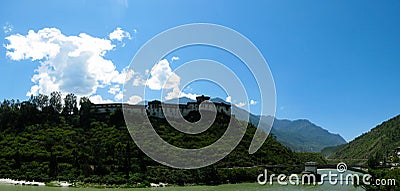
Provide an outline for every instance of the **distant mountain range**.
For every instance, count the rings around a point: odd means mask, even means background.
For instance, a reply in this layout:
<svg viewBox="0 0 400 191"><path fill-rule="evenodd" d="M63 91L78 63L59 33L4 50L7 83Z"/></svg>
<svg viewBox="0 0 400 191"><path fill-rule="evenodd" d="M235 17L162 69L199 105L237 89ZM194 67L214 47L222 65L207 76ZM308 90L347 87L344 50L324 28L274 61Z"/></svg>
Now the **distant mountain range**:
<svg viewBox="0 0 400 191"><path fill-rule="evenodd" d="M275 117L273 127L270 133L276 136L277 140L284 145L294 151L299 152L320 152L323 148L333 146L345 144L347 143L339 134L335 134L331 133L325 129L316 125L309 121L304 119L291 121L286 119L276 119ZM184 104L195 101L189 98L184 97L174 99L165 101L167 103L177 103ZM257 127L261 117L250 113L249 117L249 121ZM211 101L218 103L222 103L231 104L220 98L212 98ZM267 120L271 120L271 117L265 116L260 116ZM248 111L239 108L239 112L246 112ZM261 127L267 127L267 124L261 124Z"/></svg>
<svg viewBox="0 0 400 191"><path fill-rule="evenodd" d="M400 146L400 115L392 118L375 127L368 132L361 135L353 140L347 144L337 147L327 148L323 150L324 154L329 156L329 158L340 159L368 159L372 157L377 158L381 160L386 157L387 160L390 156L394 156L394 149Z"/></svg>
<svg viewBox="0 0 400 191"><path fill-rule="evenodd" d="M332 146L341 145L347 143L339 134L335 134L331 133L327 130L320 127L307 120L303 119L291 121L292 120L282 119L284 120L275 119L271 133L275 135L278 141L295 151L300 152L320 152L323 148Z"/></svg>

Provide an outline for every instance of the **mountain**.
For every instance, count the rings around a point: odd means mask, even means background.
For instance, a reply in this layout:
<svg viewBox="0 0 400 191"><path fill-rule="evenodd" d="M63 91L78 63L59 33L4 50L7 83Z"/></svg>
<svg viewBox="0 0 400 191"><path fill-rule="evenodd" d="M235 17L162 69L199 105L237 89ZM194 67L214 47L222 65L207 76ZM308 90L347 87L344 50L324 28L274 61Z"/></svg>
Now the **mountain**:
<svg viewBox="0 0 400 191"><path fill-rule="evenodd" d="M304 119L291 121L286 119L278 119L274 119L273 127L270 133L276 136L277 140L294 151L299 152L320 152L323 148L332 146L341 145L347 143L339 134L335 134L331 133L325 129L316 125L309 121ZM257 126L260 120L260 116L255 115L250 113L249 120L253 125ZM261 116L261 127L265 128L268 126L266 121L271 121L273 118L266 116ZM172 100L175 104L177 100L178 102L184 104L193 100L184 97L176 99ZM240 108L239 107L235 116L245 116L247 113L247 111ZM222 103L231 104L220 98L212 98L211 101L218 103ZM246 120L244 119L238 119L241 120Z"/></svg>
<svg viewBox="0 0 400 191"><path fill-rule="evenodd" d="M347 143L339 134L334 134L323 128L316 125L309 121L304 119L296 120L278 119L274 118L274 122L270 134L276 135L277 140L294 151L299 152L320 152L323 148L331 146L341 145ZM251 114L249 118L249 121L254 124L258 124L260 117L255 115ZM261 116L261 122L265 121L269 121L271 117ZM266 124L261 124L261 127L265 127L269 125Z"/></svg>
<svg viewBox="0 0 400 191"><path fill-rule="evenodd" d="M177 104L177 103L181 104L185 104L189 102L196 102L196 100L191 99L187 97L181 97L179 98L175 98L168 100L165 101L165 103L172 103Z"/></svg>
<svg viewBox="0 0 400 191"><path fill-rule="evenodd" d="M320 152L324 148L330 146L334 146L343 144L347 143L339 134L335 134L331 133L327 130L320 127L307 120L303 119L293 121L284 119L283 120L275 119L271 133L277 137L278 141L287 146L293 150L299 152Z"/></svg>
<svg viewBox="0 0 400 191"><path fill-rule="evenodd" d="M217 103L222 103L230 105L231 103L224 100L220 98L211 98L210 101Z"/></svg>
<svg viewBox="0 0 400 191"><path fill-rule="evenodd" d="M321 150L321 154L325 157L327 158L331 158L329 157L340 149L346 146L346 144L341 144L343 145L332 146L326 147Z"/></svg>
<svg viewBox="0 0 400 191"><path fill-rule="evenodd" d="M400 146L400 115L397 116L386 121L375 127L368 132L363 134L336 151L330 155L330 158L351 159L368 159L372 157L384 159L394 155L394 149Z"/></svg>

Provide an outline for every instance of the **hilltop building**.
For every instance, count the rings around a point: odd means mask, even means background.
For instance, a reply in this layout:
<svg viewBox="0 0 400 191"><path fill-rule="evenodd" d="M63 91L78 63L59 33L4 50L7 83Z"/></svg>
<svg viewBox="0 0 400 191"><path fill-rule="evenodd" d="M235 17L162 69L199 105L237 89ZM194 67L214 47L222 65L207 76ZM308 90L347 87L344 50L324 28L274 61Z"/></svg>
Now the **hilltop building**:
<svg viewBox="0 0 400 191"><path fill-rule="evenodd" d="M134 105L118 103L107 103L105 104L92 104L90 108L90 112L95 113L101 114L114 112L118 110L122 110L122 106L123 107L127 109L124 111L133 112L145 113L146 111L146 106L144 105Z"/></svg>
<svg viewBox="0 0 400 191"><path fill-rule="evenodd" d="M149 116L161 118L165 118L165 116L172 117L179 117L180 113L183 116L189 115L188 114L193 111L198 111L201 109L207 110L211 110L215 107L216 111L219 113L223 113L229 115L231 114L231 104L219 103L211 102L209 97L204 95L196 97L196 102L189 102L185 104L178 104L164 103L160 101L156 100L150 102L146 105L134 105L117 103L103 104L92 104L90 111L94 113L108 113L113 112L124 107L125 111L132 112L147 113Z"/></svg>
<svg viewBox="0 0 400 191"><path fill-rule="evenodd" d="M149 116L164 118L165 116L172 117L178 117L181 113L183 117L184 116L188 115L191 111L199 111L200 109L211 110L213 109L213 103L218 113L224 113L230 116L231 110L231 105L223 103L215 103L210 101L210 97L202 95L203 96L200 96L196 97L196 102L189 102L186 104L175 104L163 103L157 100L149 102L148 105L147 109L149 113ZM164 112L163 110L164 107Z"/></svg>

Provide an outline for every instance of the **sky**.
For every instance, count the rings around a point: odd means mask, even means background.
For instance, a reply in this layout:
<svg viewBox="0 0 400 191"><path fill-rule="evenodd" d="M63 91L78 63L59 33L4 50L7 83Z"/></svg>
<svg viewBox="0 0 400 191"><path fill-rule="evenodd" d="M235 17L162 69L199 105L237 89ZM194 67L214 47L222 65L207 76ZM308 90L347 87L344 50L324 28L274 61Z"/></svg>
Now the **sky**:
<svg viewBox="0 0 400 191"><path fill-rule="evenodd" d="M194 97L201 94L222 98L240 106L249 106L252 113L259 113L261 101L248 70L240 65L240 60L218 48L203 46L195 46L175 50L161 59L145 72L139 73L128 69L133 57L144 44L158 34L170 28L193 23L210 23L228 27L240 33L250 40L259 50L267 62L274 80L276 91L276 117L282 119L307 119L333 133L340 133L348 142L384 121L399 114L400 102L400 89L398 85L400 78L400 1L393 0L381 1L361 1L350 0L322 1L318 0L298 1L293 0L245 2L219 1L131 1L124 0L25 1L0 1L0 44L0 99L12 99L27 100L31 94L49 94L53 91L61 91L64 95L69 92L88 97L95 103L122 101L123 85L127 78L132 79L139 86L144 86L149 93L149 99L157 99L156 92L164 89L172 94L160 98L164 99L182 96ZM234 100L218 85L200 81L189 84L180 91L175 89L182 78L173 71L183 64L196 59L209 59L224 63L244 81L250 100ZM127 100L131 103L139 102L144 98L132 96ZM166 77L172 79L172 84L162 87ZM149 77L149 82L145 82L145 76Z"/></svg>

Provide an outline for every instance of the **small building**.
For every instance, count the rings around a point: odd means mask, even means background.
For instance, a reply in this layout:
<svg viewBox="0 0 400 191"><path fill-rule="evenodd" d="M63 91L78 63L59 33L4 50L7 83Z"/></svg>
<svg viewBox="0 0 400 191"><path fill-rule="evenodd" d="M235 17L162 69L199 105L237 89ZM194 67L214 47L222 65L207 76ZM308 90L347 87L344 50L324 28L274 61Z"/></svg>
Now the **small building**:
<svg viewBox="0 0 400 191"><path fill-rule="evenodd" d="M122 109L122 104L120 103L105 103L103 104L92 104L90 108L90 111L96 113L111 113L117 111L118 109Z"/></svg>
<svg viewBox="0 0 400 191"><path fill-rule="evenodd" d="M114 112L118 110L121 110L122 112L123 106L126 112L130 112L145 113L146 111L146 107L143 105L134 105L118 103L106 103L104 104L92 104L90 107L90 112L95 113L101 114L105 114Z"/></svg>
<svg viewBox="0 0 400 191"><path fill-rule="evenodd" d="M321 175L317 173L318 165L318 163L316 162L306 162L304 166L304 171L300 174L302 174L302 183L305 184L316 184L316 183L321 181Z"/></svg>
<svg viewBox="0 0 400 191"><path fill-rule="evenodd" d="M209 101L210 99L210 97L208 96L201 95L203 96L197 96L196 99L197 103L200 103L204 101Z"/></svg>
<svg viewBox="0 0 400 191"><path fill-rule="evenodd" d="M146 114L146 106L144 105L136 105L126 104L122 104L124 112L128 112L128 114L138 113L142 114Z"/></svg>
<svg viewBox="0 0 400 191"><path fill-rule="evenodd" d="M304 171L310 172L314 174L317 174L317 169L318 163L316 162L306 162L305 165L305 169Z"/></svg>

